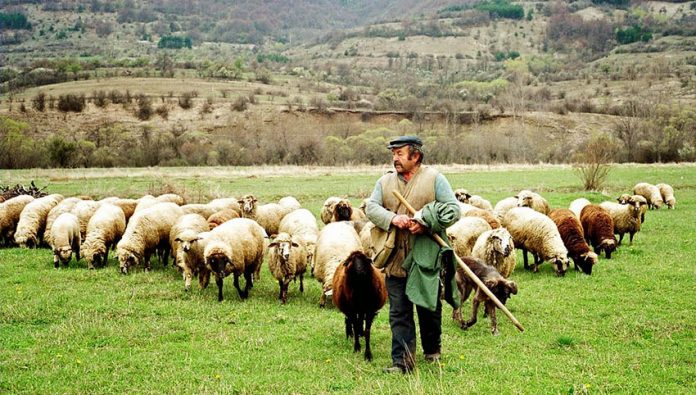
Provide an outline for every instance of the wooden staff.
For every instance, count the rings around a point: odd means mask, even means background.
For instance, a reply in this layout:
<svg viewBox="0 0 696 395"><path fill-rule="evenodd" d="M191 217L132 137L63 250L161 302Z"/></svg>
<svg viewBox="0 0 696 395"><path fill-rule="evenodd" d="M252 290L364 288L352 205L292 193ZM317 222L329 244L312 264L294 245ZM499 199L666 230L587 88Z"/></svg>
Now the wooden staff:
<svg viewBox="0 0 696 395"><path fill-rule="evenodd" d="M453 255L460 266L471 280L473 280L476 284L496 305L513 323L522 333L525 329L522 325L512 314L485 285L462 260L455 252ZM417 212L405 199L398 191L393 191L393 193L397 198L409 211L413 215ZM437 234L430 234L441 247L449 247L445 241Z"/></svg>

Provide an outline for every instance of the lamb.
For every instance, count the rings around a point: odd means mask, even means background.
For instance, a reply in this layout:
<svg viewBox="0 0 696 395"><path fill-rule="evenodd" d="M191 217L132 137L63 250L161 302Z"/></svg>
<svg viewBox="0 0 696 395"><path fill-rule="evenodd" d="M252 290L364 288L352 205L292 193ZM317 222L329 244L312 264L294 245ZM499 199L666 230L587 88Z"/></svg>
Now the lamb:
<svg viewBox="0 0 696 395"><path fill-rule="evenodd" d="M208 218L209 230L212 230L223 223L235 218L239 218L238 212L232 209L225 209L215 213Z"/></svg>
<svg viewBox="0 0 696 395"><path fill-rule="evenodd" d="M364 358L368 361L372 361L372 354L370 342L370 337L372 323L378 312L386 303L387 293L384 277L372 264L372 260L360 251L353 251L337 268L332 280L333 292L332 298L334 304L345 316L345 332L347 338L354 337L354 352L360 352L359 336L365 336L365 351Z"/></svg>
<svg viewBox="0 0 696 395"><path fill-rule="evenodd" d="M335 205L342 199L338 197L333 196L326 199L323 205L320 213L320 217L323 223L326 224L333 222L335 217L334 213Z"/></svg>
<svg viewBox="0 0 696 395"><path fill-rule="evenodd" d="M196 234L208 231L209 229L209 224L203 216L193 213L195 214L185 214L178 218L175 224L171 228L169 236L169 244L171 247L171 253L174 260L174 264L179 268L178 259L180 246L177 240L183 232L190 231ZM182 211L184 211L182 206Z"/></svg>
<svg viewBox="0 0 696 395"><path fill-rule="evenodd" d="M584 237L587 242L593 246L595 253L599 254L603 249L607 259L611 259L611 255L617 246L617 242L614 236L614 225L612 217L608 211L598 205L590 204L583 208L580 215L580 220L584 233Z"/></svg>
<svg viewBox="0 0 696 395"><path fill-rule="evenodd" d="M175 240L179 245L179 251L176 260L177 264L182 270L185 287L185 291L189 291L192 279L194 275L198 275L200 289L207 288L210 278L210 271L205 264L204 250L211 232L204 232L196 234L193 230L185 230Z"/></svg>
<svg viewBox="0 0 696 395"><path fill-rule="evenodd" d="M463 217L446 229L446 232L455 254L460 257L466 256L470 256L472 249L478 238L481 234L492 229L491 227L484 219L476 217Z"/></svg>
<svg viewBox="0 0 696 395"><path fill-rule="evenodd" d="M517 194L518 202L518 207L528 207L543 214L547 215L550 210L549 206L548 201L538 194L534 192L527 190L522 190Z"/></svg>
<svg viewBox="0 0 696 395"><path fill-rule="evenodd" d="M291 196L287 196L282 198L278 201L278 204L287 209L288 211L289 212L302 208L302 207L298 200L295 198Z"/></svg>
<svg viewBox="0 0 696 395"><path fill-rule="evenodd" d="M238 202L242 208L241 217L252 219L259 223L266 231L269 236L277 235L279 225L283 217L289 212L288 209L276 203L270 203L262 205L257 205L257 199L252 195L246 195Z"/></svg>
<svg viewBox="0 0 696 395"><path fill-rule="evenodd" d="M567 209L555 209L550 212L549 216L556 225L569 255L574 260L574 266L576 270L580 269L585 274L591 275L593 267L597 262L598 258L597 254L592 252L584 237L583 229L579 220L571 210Z"/></svg>
<svg viewBox="0 0 696 395"><path fill-rule="evenodd" d="M104 266L108 261L108 251L114 249L124 233L126 226L126 217L122 209L114 204L103 203L88 222L85 240L82 246L82 256L84 256L88 264L88 269L93 269L97 266Z"/></svg>
<svg viewBox="0 0 696 395"><path fill-rule="evenodd" d="M266 232L259 224L249 218L237 218L229 221L219 226L210 232L210 236L204 249L204 257L206 266L215 276L218 293L218 301L223 301L223 281L226 276L234 274L234 285L242 299L246 299L253 284L252 276L261 267L266 247ZM243 274L246 284L243 292L239 285L239 278Z"/></svg>
<svg viewBox="0 0 696 395"><path fill-rule="evenodd" d="M303 242L296 236L292 236L287 233L281 232L276 237L269 245L268 265L271 273L278 282L280 290L279 293L279 298L284 305L287 301L287 297L289 282L299 277L300 284L299 288L300 292L304 292L303 278L307 268L307 253Z"/></svg>
<svg viewBox="0 0 696 395"><path fill-rule="evenodd" d="M214 208L206 204L188 204L181 206L182 210L183 210L184 214L197 214L203 217L207 220L211 216L217 212Z"/></svg>
<svg viewBox="0 0 696 395"><path fill-rule="evenodd" d="M504 228L497 228L482 233L477 239L472 249L471 256L481 260L488 265L492 266L505 278L509 278L516 266L516 254L513 239L509 232Z"/></svg>
<svg viewBox="0 0 696 395"><path fill-rule="evenodd" d="M26 205L34 200L34 197L30 195L19 195L0 203L0 242L8 246L14 242L14 234L22 211Z"/></svg>
<svg viewBox="0 0 696 395"><path fill-rule="evenodd" d="M183 213L182 209L174 203L159 203L149 208L136 212L131 219L121 240L117 245L117 251L121 273L127 274L129 268L142 262L146 271L150 271L150 257L153 251L159 249L163 251L160 261L165 267L168 263L169 245L169 235L172 227Z"/></svg>
<svg viewBox="0 0 696 395"><path fill-rule="evenodd" d="M649 209L659 209L664 203L662 196L658 187L654 185L644 182L642 182L635 185L633 189L633 194L640 195L647 199L649 207Z"/></svg>
<svg viewBox="0 0 696 395"><path fill-rule="evenodd" d="M177 194L171 193L168 193L157 196L155 199L157 202L171 202L177 204L178 206L182 206L186 204L186 199L181 196Z"/></svg>
<svg viewBox="0 0 696 395"><path fill-rule="evenodd" d="M485 310L491 322L491 333L494 335L500 335L497 327L496 306L494 302L467 276L461 267L457 267L457 272L455 277L461 297L462 306L468 298L472 290L476 289L476 293L472 302L472 313L469 321L463 321L461 314L461 308L453 310L453 319L460 324L461 329L467 329L477 322L478 309L481 302L484 302ZM482 261L471 257L464 257L462 260L496 297L500 302L504 305L511 296L517 294L518 288L515 282L506 279L498 273L494 267L487 265Z"/></svg>
<svg viewBox="0 0 696 395"><path fill-rule="evenodd" d="M580 219L580 214L582 210L585 206L590 205L591 203L588 199L584 198L579 198L574 200L570 203L569 208L574 214L576 218Z"/></svg>
<svg viewBox="0 0 696 395"><path fill-rule="evenodd" d="M625 233L629 233L630 239L630 243L631 245L635 234L640 231L642 223L641 220L641 206L636 202L624 205L612 202L603 202L599 205L610 213L613 221L613 233L619 235L618 245L620 246Z"/></svg>
<svg viewBox="0 0 696 395"><path fill-rule="evenodd" d="M657 183L656 186L660 192L663 201L669 209L674 209L676 204L676 199L674 195L674 190L670 185L663 183Z"/></svg>
<svg viewBox="0 0 696 395"><path fill-rule="evenodd" d="M502 220L507 212L512 208L517 207L518 199L514 197L509 197L497 202L493 210L494 214L498 220Z"/></svg>
<svg viewBox="0 0 696 395"><path fill-rule="evenodd" d="M638 204L640 211L640 217L641 223L645 223L645 215L648 209L648 201L643 196L639 195L622 194L617 200L619 204L625 205L629 205Z"/></svg>
<svg viewBox="0 0 696 395"><path fill-rule="evenodd" d="M51 236L51 229L55 220L62 214L69 212L73 209L76 204L82 201L80 198L74 197L70 197L62 200L55 206L50 210L47 216L46 220L46 224L44 236L44 240L48 245L52 245Z"/></svg>
<svg viewBox="0 0 696 395"><path fill-rule="evenodd" d="M87 228L88 223L92 216L97 210L100 207L101 203L95 201L89 200L84 200L77 203L70 212L77 216L80 224L80 228L81 240L85 239Z"/></svg>
<svg viewBox="0 0 696 395"><path fill-rule="evenodd" d="M51 209L57 205L64 197L58 194L52 194L34 200L26 205L20 214L14 238L16 244L24 248L29 248L38 247L44 234L47 216Z"/></svg>
<svg viewBox="0 0 696 395"><path fill-rule="evenodd" d="M127 223L134 213L136 209L137 204L138 204L137 200L133 199L128 199L122 198L113 202L112 204L120 208L124 213Z"/></svg>
<svg viewBox="0 0 696 395"><path fill-rule="evenodd" d="M241 215L241 207L239 203L237 198L229 197L231 198L218 198L211 201L207 204L217 212L228 209L231 209L237 212L237 214Z"/></svg>
<svg viewBox="0 0 696 395"><path fill-rule="evenodd" d="M455 189L454 193L457 200L463 203L469 204L481 209L491 211L493 210L493 207L489 201L485 199L478 195L472 195L465 189Z"/></svg>
<svg viewBox="0 0 696 395"><path fill-rule="evenodd" d="M287 214L281 221L279 227L279 232L284 232L289 234L294 237L297 237L304 243L307 255L307 262L312 263L315 250L319 231L316 218L308 209L298 209Z"/></svg>
<svg viewBox="0 0 696 395"><path fill-rule="evenodd" d="M525 269L529 269L527 251L531 252L534 258L534 264L532 268L533 272L538 272L538 265L547 260L551 260L554 266L555 271L558 276L563 276L569 267L568 252L554 222L547 216L528 207L517 207L508 211L503 220L503 224L512 236L516 247L520 248L523 252L524 264Z"/></svg>
<svg viewBox="0 0 696 395"><path fill-rule="evenodd" d="M325 307L326 295L331 295L333 287L333 279L336 268L350 256L354 251L362 251L362 247L359 236L351 224L344 221L327 224L320 232L317 241L315 254L313 259L314 275L317 280L322 284L322 291L319 303L321 307Z"/></svg>
<svg viewBox="0 0 696 395"><path fill-rule="evenodd" d="M59 268L59 264L63 263L64 266L68 266L70 259L71 261L73 250L75 253L76 261L80 260L80 227L78 218L74 214L68 213L62 213L55 221L51 231L52 237L51 236L52 243L51 247L54 255L53 260L55 268Z"/></svg>

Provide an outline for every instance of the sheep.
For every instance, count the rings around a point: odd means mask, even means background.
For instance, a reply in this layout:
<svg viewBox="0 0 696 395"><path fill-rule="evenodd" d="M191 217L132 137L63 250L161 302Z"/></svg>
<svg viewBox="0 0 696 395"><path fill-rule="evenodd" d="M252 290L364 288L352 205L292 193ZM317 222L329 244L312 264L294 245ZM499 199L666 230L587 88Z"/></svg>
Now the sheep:
<svg viewBox="0 0 696 395"><path fill-rule="evenodd" d="M660 192L663 202L667 205L668 209L674 209L676 204L676 199L674 195L674 190L670 185L663 183L657 183L656 186Z"/></svg>
<svg viewBox="0 0 696 395"><path fill-rule="evenodd" d="M613 221L613 233L619 235L618 245L620 246L625 233L629 233L630 241L631 245L635 234L640 231L642 223L641 220L641 205L635 201L625 205L613 202L603 202L599 205L610 213Z"/></svg>
<svg viewBox="0 0 696 395"><path fill-rule="evenodd" d="M333 222L335 217L334 214L335 205L342 199L338 197L333 196L326 199L323 205L320 213L320 217L323 223L326 224Z"/></svg>
<svg viewBox="0 0 696 395"><path fill-rule="evenodd" d="M112 204L118 207L123 211L125 216L126 221L127 223L135 212L138 201L134 199L121 198L113 202Z"/></svg>
<svg viewBox="0 0 696 395"><path fill-rule="evenodd" d="M168 263L169 245L169 235L172 227L183 213L180 207L174 203L158 203L151 207L136 212L131 218L123 236L117 246L117 252L121 274L128 274L128 268L143 262L145 271L150 271L150 257L153 251L159 249L163 251L160 261L165 267Z"/></svg>
<svg viewBox="0 0 696 395"><path fill-rule="evenodd" d="M241 299L246 299L253 284L252 276L261 267L266 247L266 232L259 224L249 218L237 218L224 223L210 232L210 236L204 249L204 257L206 266L215 276L216 284L218 288L218 301L223 301L223 281L226 276L234 274L234 285ZM239 278L242 274L245 279L245 288L243 292L239 285Z"/></svg>
<svg viewBox="0 0 696 395"><path fill-rule="evenodd" d="M645 223L645 215L648 209L648 201L643 196L639 195L622 194L617 200L619 204L625 205L629 205L638 204L640 211L640 217L641 223Z"/></svg>
<svg viewBox="0 0 696 395"><path fill-rule="evenodd" d="M517 207L518 199L514 197L509 197L497 202L493 210L494 214L498 220L502 220L507 212L512 208Z"/></svg>
<svg viewBox="0 0 696 395"><path fill-rule="evenodd" d="M126 216L122 209L114 204L103 203L90 219L88 223L85 240L82 246L82 256L84 256L88 264L88 269L93 269L97 266L104 266L108 261L108 253L110 249L113 250L122 237L126 227Z"/></svg>
<svg viewBox="0 0 696 395"><path fill-rule="evenodd" d="M153 206L154 205L158 203L154 196L150 195L145 195L136 200L137 202L134 212L135 213Z"/></svg>
<svg viewBox="0 0 696 395"><path fill-rule="evenodd" d="M217 212L228 209L235 210L241 217L241 207L239 203L237 198L229 197L231 198L218 198L211 201L207 204Z"/></svg>
<svg viewBox="0 0 696 395"><path fill-rule="evenodd" d="M476 217L463 217L446 229L446 233L456 255L461 257L466 256L470 256L473 247L478 237L483 233L492 229L491 227L484 219Z"/></svg>
<svg viewBox="0 0 696 395"><path fill-rule="evenodd" d="M469 210L462 214L462 217L478 217L482 218L490 225L493 230L502 226L498 218L491 211L475 208L477 209Z"/></svg>
<svg viewBox="0 0 696 395"><path fill-rule="evenodd" d="M235 218L239 218L238 212L232 209L225 209L215 213L208 218L209 231L215 228L223 223Z"/></svg>
<svg viewBox="0 0 696 395"><path fill-rule="evenodd" d="M362 251L362 247L359 236L351 224L344 221L327 224L320 232L317 241L316 249L313 259L314 275L318 282L322 284L322 291L319 303L320 307L325 307L326 296L331 295L333 287L333 279L336 268L350 256L350 254L356 251Z"/></svg>
<svg viewBox="0 0 696 395"><path fill-rule="evenodd" d="M497 228L482 233L477 239L471 251L471 256L481 260L487 264L494 267L505 278L509 278L516 266L516 254L513 240L511 234L504 228Z"/></svg>
<svg viewBox="0 0 696 395"><path fill-rule="evenodd" d="M8 246L14 242L14 234L22 211L26 205L34 200L34 197L30 195L19 195L0 203L0 242Z"/></svg>
<svg viewBox="0 0 696 395"><path fill-rule="evenodd" d="M462 306L468 298L472 290L476 289L476 293L472 302L472 313L469 321L463 321L461 314L461 308L453 310L453 319L460 324L461 329L467 329L477 322L478 309L481 302L484 302L485 310L491 321L491 333L494 335L500 335L497 327L496 306L484 291L482 291L465 273L461 267L457 267L457 271L455 277L460 294ZM518 288L515 282L506 279L492 266L490 266L479 260L471 257L464 257L462 260L496 297L500 302L504 305L511 296L517 294Z"/></svg>
<svg viewBox="0 0 696 395"><path fill-rule="evenodd" d="M549 216L556 225L563 241L568 251L569 256L573 259L575 270L582 270L583 273L591 275L593 267L597 262L598 258L597 254L590 249L584 237L584 233L580 221L570 209L555 209L550 212Z"/></svg>
<svg viewBox="0 0 696 395"><path fill-rule="evenodd" d="M364 359L372 362L372 354L370 342L370 337L372 323L378 312L386 303L387 293L384 277L372 264L372 260L361 251L354 251L337 267L332 282L333 292L332 299L334 304L345 316L345 332L347 338L354 337L354 352L359 352L361 347L359 340L360 335L365 338L365 348Z"/></svg>
<svg viewBox="0 0 696 395"><path fill-rule="evenodd" d="M492 211L493 207L489 201L485 199L478 195L472 195L465 189L458 189L454 191L456 197L460 202L472 205L475 207L485 210Z"/></svg>
<svg viewBox="0 0 696 395"><path fill-rule="evenodd" d="M640 195L647 199L648 203L649 209L659 209L664 203L662 196L658 187L654 185L644 182L642 182L635 185L633 189L633 194Z"/></svg>
<svg viewBox="0 0 696 395"><path fill-rule="evenodd" d="M579 220L582 209L586 206L591 204L591 203L588 199L584 198L579 198L574 200L570 203L569 208L574 214Z"/></svg>
<svg viewBox="0 0 696 395"><path fill-rule="evenodd" d="M543 214L547 215L550 210L549 206L548 201L538 194L534 192L527 190L521 190L517 195L518 203L518 207L528 207Z"/></svg>
<svg viewBox="0 0 696 395"><path fill-rule="evenodd" d="M595 253L599 254L603 249L607 259L611 259L611 255L617 246L617 242L614 236L614 226L612 217L608 211L598 205L590 204L583 208L580 215L580 220L584 233L585 240L593 246Z"/></svg>
<svg viewBox="0 0 696 395"><path fill-rule="evenodd" d="M532 268L533 272L538 272L538 265L547 260L551 260L554 266L555 271L558 276L563 276L569 267L568 252L554 222L547 216L528 207L517 207L508 211L503 220L503 226L509 231L513 238L515 246L523 251L524 268L529 270L527 251L531 252L534 258L534 264Z"/></svg>
<svg viewBox="0 0 696 395"><path fill-rule="evenodd" d="M44 234L47 216L51 209L57 205L64 197L58 194L51 194L34 200L26 205L20 214L14 238L16 244L24 248L29 248L38 247Z"/></svg>
<svg viewBox="0 0 696 395"><path fill-rule="evenodd" d="M74 214L68 213L62 213L55 221L51 230L52 237L51 238L52 242L51 247L54 255L53 260L55 268L59 268L59 264L62 262L64 266L68 266L69 260L70 262L74 250L76 261L80 261L80 230L79 219Z"/></svg>
<svg viewBox="0 0 696 395"><path fill-rule="evenodd" d="M276 203L270 203L262 205L257 205L257 200L253 195L249 194L240 199L239 203L242 208L242 212L241 217L252 219L259 223L266 231L269 236L277 235L280 222L285 215L289 212L288 209Z"/></svg>
<svg viewBox="0 0 696 395"><path fill-rule="evenodd" d="M179 268L178 261L179 243L177 239L183 232L189 230L196 234L208 231L209 229L209 224L203 216L194 213L192 214L185 214L178 218L175 224L171 228L169 236L169 244L171 247L171 254L174 260L174 264ZM184 211L182 206L182 211Z"/></svg>
<svg viewBox="0 0 696 395"><path fill-rule="evenodd" d="M294 237L298 237L304 243L307 254L307 262L311 264L315 251L319 230L317 224L317 220L313 213L306 209L298 209L287 214L281 221L278 230L289 234Z"/></svg>
<svg viewBox="0 0 696 395"><path fill-rule="evenodd" d="M62 214L69 212L73 209L76 204L82 201L80 198L74 197L70 197L62 200L55 206L50 210L48 214L46 219L46 223L44 235L44 242L50 245L52 244L51 239L51 229L55 220Z"/></svg>
<svg viewBox="0 0 696 395"><path fill-rule="evenodd" d="M198 275L200 289L207 288L210 278L210 270L205 266L204 250L211 232L203 232L198 234L191 230L184 230L175 240L180 246L176 260L177 264L182 270L185 287L185 291L189 291L192 279L194 275Z"/></svg>
<svg viewBox="0 0 696 395"><path fill-rule="evenodd" d="M271 273L278 282L280 290L279 293L279 298L284 305L287 301L288 285L293 280L299 277L300 284L299 288L300 292L304 292L303 278L307 268L307 253L303 242L296 236L292 236L281 231L269 245L268 265Z"/></svg>
<svg viewBox="0 0 696 395"><path fill-rule="evenodd" d="M185 204L187 203L185 198L177 194L171 193L168 193L157 196L155 199L157 202L171 202L176 204L179 206L187 205Z"/></svg>
<svg viewBox="0 0 696 395"><path fill-rule="evenodd" d="M360 239L363 250L371 260L374 256L375 252L374 249L374 245L372 241L372 230L375 226L374 223L369 222L369 223L365 225L359 234Z"/></svg>
<svg viewBox="0 0 696 395"><path fill-rule="evenodd" d="M214 208L206 204L188 204L181 206L182 210L183 210L184 214L197 214L201 216L207 220L211 216L217 212Z"/></svg>
<svg viewBox="0 0 696 395"><path fill-rule="evenodd" d="M77 203L70 212L78 217L80 225L80 230L81 240L85 241L84 240L86 235L87 227L89 221L92 216L97 210L100 207L101 203L94 201L88 200L84 200Z"/></svg>
<svg viewBox="0 0 696 395"><path fill-rule="evenodd" d="M278 204L287 209L288 211L289 212L302 208L302 207L298 200L295 198L291 196L287 196L282 198L278 201Z"/></svg>

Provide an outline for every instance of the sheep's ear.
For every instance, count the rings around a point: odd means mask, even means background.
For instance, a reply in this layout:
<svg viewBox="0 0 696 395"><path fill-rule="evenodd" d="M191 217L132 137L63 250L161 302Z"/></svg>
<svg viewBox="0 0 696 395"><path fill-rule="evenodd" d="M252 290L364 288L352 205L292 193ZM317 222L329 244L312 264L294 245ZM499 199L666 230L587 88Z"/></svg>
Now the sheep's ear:
<svg viewBox="0 0 696 395"><path fill-rule="evenodd" d="M252 202L256 203L258 201L255 197L252 201Z"/></svg>
<svg viewBox="0 0 696 395"><path fill-rule="evenodd" d="M513 197L513 198L518 199L520 198L516 195L514 196Z"/></svg>
<svg viewBox="0 0 696 395"><path fill-rule="evenodd" d="M294 242L292 242L291 245L293 247L299 247L299 244Z"/></svg>
<svg viewBox="0 0 696 395"><path fill-rule="evenodd" d="M513 281L509 281L509 279L506 283L506 287L507 287L511 294L517 294L518 290L516 283Z"/></svg>
<svg viewBox="0 0 696 395"><path fill-rule="evenodd" d="M181 238L179 237L178 237L174 239L176 240L174 241L178 242L182 242Z"/></svg>
<svg viewBox="0 0 696 395"><path fill-rule="evenodd" d="M275 242L271 242L269 245L269 247L274 247L278 246L279 243L274 241Z"/></svg>
<svg viewBox="0 0 696 395"><path fill-rule="evenodd" d="M493 279L492 280L488 280L484 282L484 285L490 290L496 287L498 282L497 280Z"/></svg>

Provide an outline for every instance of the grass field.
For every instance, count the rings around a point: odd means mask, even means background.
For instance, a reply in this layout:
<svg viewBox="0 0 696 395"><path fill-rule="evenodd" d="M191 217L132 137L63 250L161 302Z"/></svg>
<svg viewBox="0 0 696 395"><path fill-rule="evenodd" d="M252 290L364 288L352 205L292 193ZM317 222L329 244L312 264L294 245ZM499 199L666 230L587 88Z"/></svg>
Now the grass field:
<svg viewBox="0 0 696 395"><path fill-rule="evenodd" d="M640 181L669 183L676 189L677 210L650 211L633 245L622 245L610 260L601 259L590 277L572 271L558 279L549 264L542 265L538 274L525 272L519 259L513 277L521 291L506 304L527 330L522 334L500 313L498 337L491 337L487 318L463 332L450 319L450 307L443 310L443 357L440 364L427 364L419 353L414 375L384 375L381 370L390 363L390 335L386 308L381 311L372 329L374 362L366 363L344 336L343 317L335 308L318 309L320 285L310 276L303 295L291 284L287 306L277 302L277 288L266 266L248 300L241 301L228 280L223 303L217 303L215 286L185 293L179 273L156 263L148 274L138 269L128 276L119 275L113 257L106 268L90 272L83 261L61 270L53 269L50 250L0 249L0 393L391 393L696 393L695 272L696 165L637 166L625 165L614 168L602 194L579 191L580 182L569 167L442 167L454 187L465 187L495 202L524 188L536 189L548 198L553 207L565 207L575 198L586 197L595 202L611 200ZM351 171L329 168L176 168L166 169L46 170L0 171L0 184L27 183L33 179L50 191L70 195L86 194L99 198L110 195L137 196L150 192L174 190L194 201L219 196L255 193L262 202L292 194L317 215L326 196L346 195L356 203L369 194L382 169L361 167Z"/></svg>

